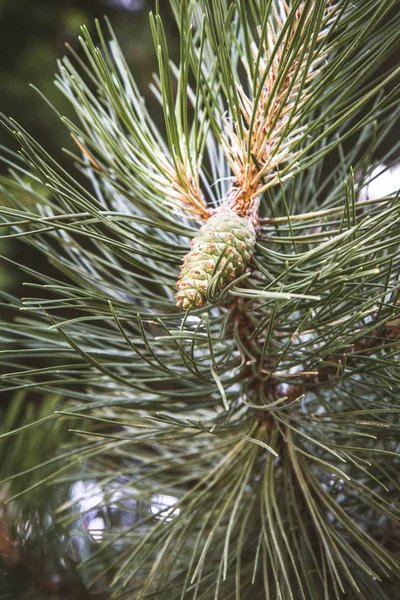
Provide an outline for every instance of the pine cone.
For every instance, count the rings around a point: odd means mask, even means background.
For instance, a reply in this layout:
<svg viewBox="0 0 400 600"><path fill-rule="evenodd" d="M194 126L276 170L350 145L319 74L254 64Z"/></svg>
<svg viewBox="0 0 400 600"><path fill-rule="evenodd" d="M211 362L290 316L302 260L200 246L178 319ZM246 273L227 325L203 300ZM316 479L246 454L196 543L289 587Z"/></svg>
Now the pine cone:
<svg viewBox="0 0 400 600"><path fill-rule="evenodd" d="M205 296L212 278L219 277L218 290L222 289L244 271L252 255L256 237L254 226L248 218L241 217L233 211L225 209L216 213L202 226L198 234L191 242L192 249L184 258L177 286L178 290L176 297L178 306L184 309L194 306L199 307L203 305Z"/></svg>

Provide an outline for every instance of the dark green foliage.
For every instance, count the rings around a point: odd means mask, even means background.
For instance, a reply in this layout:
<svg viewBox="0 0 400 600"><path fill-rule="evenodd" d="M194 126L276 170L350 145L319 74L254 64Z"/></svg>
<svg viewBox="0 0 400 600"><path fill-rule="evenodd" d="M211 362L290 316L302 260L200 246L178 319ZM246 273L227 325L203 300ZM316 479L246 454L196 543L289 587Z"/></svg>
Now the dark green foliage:
<svg viewBox="0 0 400 600"><path fill-rule="evenodd" d="M157 14L150 16L160 70L154 89L164 110L166 137L156 129L110 29L94 40L84 28L82 46L86 58L63 58L56 83L77 111L76 123L64 118L80 150L74 158L88 185L78 184L19 124L3 119L21 146L22 157L10 153L14 170L0 183L6 206L0 213L8 234L43 252L51 268L44 273L22 267L29 292L22 302L4 294L4 306L16 312L13 323L2 323L4 389L56 394L63 404L56 412L66 445L37 460L45 463L60 454L59 468L37 478L34 486L61 486L87 480L101 493L101 511L131 516L118 522L110 516L101 542L88 552L82 568L84 585L119 598L316 600L347 598L390 599L399 583L398 461L400 206L398 194L365 200L361 196L375 167L376 156L389 167L395 160L397 146L382 156L381 148L399 116L397 72L383 67L399 40L399 2L294 1L285 20L275 10L277 1L170 1L181 32L180 65L170 64L162 21ZM185 312L175 306L175 288L182 260L206 210L219 207L238 181L239 164L256 179L260 171L260 226L249 270L204 306ZM260 145L254 154L250 142L259 118L272 139L266 164ZM73 497L57 509L57 522L66 527L77 520ZM263 61L272 68L276 59L279 67L268 96L258 68ZM255 119L245 119L248 98ZM14 502L29 501L30 490ZM29 205L20 201L21 193L30 197ZM270 26L276 32L265 41Z"/></svg>

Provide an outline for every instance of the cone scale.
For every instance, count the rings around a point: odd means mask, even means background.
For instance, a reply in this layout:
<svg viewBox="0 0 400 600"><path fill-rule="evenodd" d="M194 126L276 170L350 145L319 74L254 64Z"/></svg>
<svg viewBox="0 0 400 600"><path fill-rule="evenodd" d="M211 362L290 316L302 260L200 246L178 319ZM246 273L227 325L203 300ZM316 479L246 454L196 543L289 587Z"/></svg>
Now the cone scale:
<svg viewBox="0 0 400 600"><path fill-rule="evenodd" d="M204 305L207 293L212 279L218 280L218 289L221 290L238 276L243 273L252 255L256 238L254 226L249 218L240 216L234 210L224 209L217 212L208 219L191 242L191 249L184 258L177 286L178 291L176 295L177 305L185 310L192 307L200 307Z"/></svg>

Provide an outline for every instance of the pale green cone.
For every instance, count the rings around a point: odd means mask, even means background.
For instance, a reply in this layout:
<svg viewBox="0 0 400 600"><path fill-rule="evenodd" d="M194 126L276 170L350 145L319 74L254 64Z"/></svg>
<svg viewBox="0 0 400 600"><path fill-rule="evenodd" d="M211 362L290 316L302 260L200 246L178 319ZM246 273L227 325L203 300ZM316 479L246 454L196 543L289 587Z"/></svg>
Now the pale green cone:
<svg viewBox="0 0 400 600"><path fill-rule="evenodd" d="M252 255L256 237L255 229L250 219L238 215L233 211L226 209L215 214L202 226L197 235L191 242L192 247L189 253L184 257L179 279L177 285L178 291L176 295L177 305L185 310L192 306L199 307L203 305L208 288L213 277L220 276L219 289L222 289L244 271Z"/></svg>

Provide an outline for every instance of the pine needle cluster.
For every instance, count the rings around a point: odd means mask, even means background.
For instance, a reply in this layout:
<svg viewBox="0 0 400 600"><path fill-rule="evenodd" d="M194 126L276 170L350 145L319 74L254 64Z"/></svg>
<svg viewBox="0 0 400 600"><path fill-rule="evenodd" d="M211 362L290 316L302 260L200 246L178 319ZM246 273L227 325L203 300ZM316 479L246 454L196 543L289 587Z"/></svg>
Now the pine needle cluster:
<svg viewBox="0 0 400 600"><path fill-rule="evenodd" d="M400 194L365 199L363 195L378 161L388 168L395 162L399 146L387 148L384 142L399 118L399 71L387 63L399 43L400 15L398 0L169 0L180 31L180 61L175 65L169 58L166 34L157 10L149 17L160 69L152 85L163 112L165 129L159 132L146 108L109 23L92 34L83 26L81 41L84 58L73 51L60 61L56 84L76 110L75 122L61 116L78 148L71 156L78 171L67 172L19 125L4 116L3 123L22 148L19 153L1 149L11 173L1 180L0 224L6 240L17 238L46 258L48 269L21 266L30 295L20 300L4 292L1 305L15 316L0 326L4 390L51 396L49 410L35 426L23 420L20 411L10 412L0 443L21 439L33 430L44 445L50 426L64 432L36 465L19 468L17 456L3 478L14 507L25 500L24 511L29 515L29 497L36 489L65 490L81 481L99 499L97 508L107 525L99 541L81 554L86 588L122 599L285 600L393 599L400 579L399 454ZM51 517L65 528L82 523L82 501L66 495Z"/></svg>

